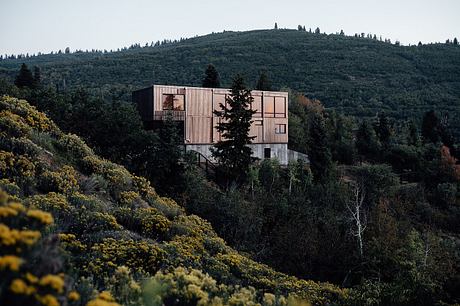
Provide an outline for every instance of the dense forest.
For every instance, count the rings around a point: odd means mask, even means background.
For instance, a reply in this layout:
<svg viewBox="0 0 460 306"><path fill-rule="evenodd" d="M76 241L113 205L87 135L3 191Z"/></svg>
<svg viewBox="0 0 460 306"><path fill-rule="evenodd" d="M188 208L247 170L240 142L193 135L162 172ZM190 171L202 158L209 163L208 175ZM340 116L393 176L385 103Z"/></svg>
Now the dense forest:
<svg viewBox="0 0 460 306"><path fill-rule="evenodd" d="M383 109L391 118L404 119L412 118L419 120L425 112L435 107L444 116L449 116L454 127L454 134L460 135L459 107L460 91L460 45L454 43L405 46L381 41L375 36L356 35L359 37L336 34L324 34L306 31L281 29L243 32L224 32L168 43L141 46L135 45L117 52L63 52L16 59L7 59L0 61L0 75L13 80L20 64L25 63L31 68L35 66L40 67L43 81L47 84L52 84L62 90L81 86L103 96L121 95L128 100L131 91L153 84L200 85L203 67L210 63L215 65L221 76L223 87L229 86L235 73L242 73L250 85L254 86L260 72L265 71L269 76L275 89L289 88L321 101L328 108L332 107L342 113L370 118Z"/></svg>
<svg viewBox="0 0 460 306"><path fill-rule="evenodd" d="M67 53L0 62L7 78L0 79L0 180L0 244L1 303L37 305L259 305L454 305L460 303L460 180L459 149L454 112L458 112L458 73L459 49L456 44L404 47L368 38L282 30L214 34L174 43L110 53ZM258 160L245 169L245 178L230 184L204 172L190 155L180 150L177 126L168 120L158 131L145 131L129 96L131 89L161 80L132 71L138 61L139 67L160 64L176 74L162 74L164 82L195 85L208 84L230 86L233 72L243 72L249 88L270 86L289 90L289 147L308 154L311 162L294 161L282 168L276 160ZM326 64L333 48L351 61L346 66L362 77L361 81L342 80L361 107L346 109L339 106L346 94L334 96L324 84L337 81L331 71L339 72L343 61ZM276 76L268 67L280 63L263 52L246 58L248 52L270 41L272 54L317 52L318 58L286 60ZM367 94L401 98L390 107L361 101ZM429 83L411 88L400 82L425 73ZM219 60L238 58L238 53L218 55L241 50L245 67L219 64ZM421 66L414 70L410 61L395 55L399 52L414 54ZM378 66L396 82L379 84ZM203 73L206 66L221 82L210 82ZM368 70L356 68L364 64L380 65ZM299 61L299 71L284 71ZM314 76L308 77L315 65L322 65ZM58 72L67 69L65 85ZM295 49L303 41L311 49ZM394 66L382 64L382 58L394 62ZM358 64L361 56L373 58ZM413 108L409 96L420 104ZM192 57L199 61L183 64ZM246 88L238 78L239 89ZM408 65L402 70L400 60ZM209 69L209 61L217 68Z"/></svg>

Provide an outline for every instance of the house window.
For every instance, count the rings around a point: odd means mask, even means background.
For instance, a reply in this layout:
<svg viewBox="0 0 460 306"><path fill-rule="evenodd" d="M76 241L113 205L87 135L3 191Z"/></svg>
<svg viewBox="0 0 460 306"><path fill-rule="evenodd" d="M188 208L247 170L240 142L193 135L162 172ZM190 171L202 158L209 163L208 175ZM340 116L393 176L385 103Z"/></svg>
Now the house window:
<svg viewBox="0 0 460 306"><path fill-rule="evenodd" d="M285 98L283 97L275 97L275 117L280 118L285 118L286 116L286 107Z"/></svg>
<svg viewBox="0 0 460 306"><path fill-rule="evenodd" d="M267 117L285 118L286 116L286 102L284 97L264 97L265 115Z"/></svg>
<svg viewBox="0 0 460 306"><path fill-rule="evenodd" d="M275 134L286 134L286 124L276 124L275 127Z"/></svg>
<svg viewBox="0 0 460 306"><path fill-rule="evenodd" d="M271 148L264 148L264 158L266 159L270 159L271 157Z"/></svg>
<svg viewBox="0 0 460 306"><path fill-rule="evenodd" d="M253 115L253 117L258 117L258 118L262 117L262 97L260 96L254 96L253 99L254 99L251 104L251 109L255 111L255 112Z"/></svg>
<svg viewBox="0 0 460 306"><path fill-rule="evenodd" d="M184 95L164 94L163 93L163 98L162 109L165 110L171 110L184 111L185 109L185 99Z"/></svg>

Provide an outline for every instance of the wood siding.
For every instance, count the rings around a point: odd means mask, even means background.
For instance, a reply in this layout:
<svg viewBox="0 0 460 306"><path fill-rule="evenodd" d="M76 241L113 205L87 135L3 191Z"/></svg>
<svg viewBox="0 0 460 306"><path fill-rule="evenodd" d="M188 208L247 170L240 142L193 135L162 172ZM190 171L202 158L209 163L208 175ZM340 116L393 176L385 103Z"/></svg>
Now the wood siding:
<svg viewBox="0 0 460 306"><path fill-rule="evenodd" d="M215 127L220 119L212 112L216 110L220 111L219 103L225 103L225 96L231 92L227 89L216 89L192 87L153 85L153 92L153 111L163 111L163 99L165 94L181 95L185 95L185 109L183 112L185 119L184 143L189 144L212 144L222 139ZM288 93L284 92L260 91L253 90L252 94L254 101L252 108L258 110L258 113L253 115L253 121L250 131L250 136L256 136L252 143L288 143Z"/></svg>

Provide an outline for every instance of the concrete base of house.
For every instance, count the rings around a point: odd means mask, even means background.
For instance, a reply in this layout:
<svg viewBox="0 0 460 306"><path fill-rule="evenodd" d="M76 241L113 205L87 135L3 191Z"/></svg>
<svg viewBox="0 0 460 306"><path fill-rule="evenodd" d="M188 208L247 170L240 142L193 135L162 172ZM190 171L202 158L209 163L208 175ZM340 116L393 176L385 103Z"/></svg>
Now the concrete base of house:
<svg viewBox="0 0 460 306"><path fill-rule="evenodd" d="M282 166L286 166L288 162L300 159L308 163L309 161L307 155L288 149L287 143L281 144L266 144L253 144L249 145L253 152L253 156L261 160L267 158L276 158ZM212 162L215 162L211 154L210 147L211 149L212 145L206 144L185 144L186 151L194 151L198 152L207 158Z"/></svg>

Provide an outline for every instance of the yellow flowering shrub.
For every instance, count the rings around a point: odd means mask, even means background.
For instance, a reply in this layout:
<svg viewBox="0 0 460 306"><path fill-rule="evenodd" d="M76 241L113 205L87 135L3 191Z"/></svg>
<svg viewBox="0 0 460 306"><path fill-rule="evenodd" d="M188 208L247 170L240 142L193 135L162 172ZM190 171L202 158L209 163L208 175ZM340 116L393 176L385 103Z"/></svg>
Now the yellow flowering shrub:
<svg viewBox="0 0 460 306"><path fill-rule="evenodd" d="M128 206L134 205L135 201L136 201L142 198L140 196L136 191L124 191L120 193L119 202L119 203L123 205Z"/></svg>
<svg viewBox="0 0 460 306"><path fill-rule="evenodd" d="M162 215L158 213L157 209L151 208L144 209L138 209L137 214L141 216L140 220L142 231L142 233L148 237L154 237L165 234L171 226L172 222Z"/></svg>
<svg viewBox="0 0 460 306"><path fill-rule="evenodd" d="M69 153L76 158L83 158L89 156L94 156L93 150L88 146L86 144L81 138L74 134L62 134L58 139L57 143L59 147L60 147Z"/></svg>
<svg viewBox="0 0 460 306"><path fill-rule="evenodd" d="M30 126L26 123L24 119L16 114L15 114L8 110L0 110L0 131L6 136L17 137L21 137L26 135L32 130Z"/></svg>
<svg viewBox="0 0 460 306"><path fill-rule="evenodd" d="M57 298L54 296L50 294L40 295L36 294L38 295L35 295L36 300L42 305L47 306L60 306L60 304Z"/></svg>
<svg viewBox="0 0 460 306"><path fill-rule="evenodd" d="M94 173L99 174L103 173L105 163L103 159L95 155L87 155L81 159L79 164L81 168L85 174L92 174Z"/></svg>
<svg viewBox="0 0 460 306"><path fill-rule="evenodd" d="M48 225L53 223L55 221L54 220L51 214L37 209L31 209L27 211L27 217L32 218L30 219L35 219L39 221L44 224Z"/></svg>
<svg viewBox="0 0 460 306"><path fill-rule="evenodd" d="M21 190L19 187L15 182L5 178L4 179L0 179L0 189L2 189L6 191L8 193L14 195L19 195Z"/></svg>
<svg viewBox="0 0 460 306"><path fill-rule="evenodd" d="M102 242L94 244L91 249L92 253L91 256L92 260L88 264L87 272L91 272L97 275L114 270L116 267L121 265L129 267L132 271L147 272L156 272L158 265L163 259L163 251L157 246L146 241L122 240L117 240L113 238L105 238Z"/></svg>
<svg viewBox="0 0 460 306"><path fill-rule="evenodd" d="M12 97L4 96L0 98L0 110L6 110L17 115L29 126L39 131L49 131L57 129L56 125L43 113L38 111L35 107L30 105L27 101L14 98Z"/></svg>
<svg viewBox="0 0 460 306"><path fill-rule="evenodd" d="M76 235L72 234L60 233L58 236L61 243L60 246L67 250L70 250L74 252L80 252L86 249L86 245L77 239Z"/></svg>
<svg viewBox="0 0 460 306"><path fill-rule="evenodd" d="M35 174L35 166L33 162L26 156L22 155L16 156L10 152L0 150L0 177L11 177L24 178L33 177Z"/></svg>
<svg viewBox="0 0 460 306"><path fill-rule="evenodd" d="M267 293L262 296L259 295L255 288L251 287L232 286L228 286L224 284L218 284L216 280L207 274L199 270L181 267L177 267L170 272L160 271L152 278L144 282L143 287L144 295L144 299L152 300L155 305L183 304L188 305L239 305L243 306L248 305L265 305L269 306L282 305L309 305L307 304L289 304L287 299L283 296Z"/></svg>
<svg viewBox="0 0 460 306"><path fill-rule="evenodd" d="M61 194L54 192L49 192L51 193L35 195L29 198L28 201L30 206L38 208L55 213L62 212L66 212L70 210L70 206L65 196Z"/></svg>
<svg viewBox="0 0 460 306"><path fill-rule="evenodd" d="M47 286L53 289L57 292L59 293L63 293L64 289L64 280L61 276L57 275L48 274L42 277L41 277L38 283L41 287L42 286L46 287Z"/></svg>
<svg viewBox="0 0 460 306"><path fill-rule="evenodd" d="M24 280L20 279L14 279L11 283L9 287L9 288L14 294L21 295L30 295L36 292L37 290L34 286L30 285L27 285L27 284Z"/></svg>
<svg viewBox="0 0 460 306"><path fill-rule="evenodd" d="M113 195L117 197L120 192L130 190L132 183L132 179L130 173L124 168L120 166L112 166L109 168L105 169L103 174L109 183L109 187Z"/></svg>
<svg viewBox="0 0 460 306"><path fill-rule="evenodd" d="M77 191L79 188L77 177L77 173L72 166L65 165L57 171L52 171L46 170L41 174L40 179L40 188L45 191L52 191L67 194Z"/></svg>
<svg viewBox="0 0 460 306"><path fill-rule="evenodd" d="M3 270L8 269L12 271L18 271L23 261L20 257L13 255L7 255L3 256L0 256L0 270Z"/></svg>
<svg viewBox="0 0 460 306"><path fill-rule="evenodd" d="M74 291L71 291L68 295L68 297L69 301L74 302L74 301L78 301L80 298L80 294L77 292L73 290Z"/></svg>
<svg viewBox="0 0 460 306"><path fill-rule="evenodd" d="M102 291L104 292L99 293L99 295L94 299L88 302L86 306L120 306L120 304L116 303L114 298L112 297L111 293L107 291Z"/></svg>
<svg viewBox="0 0 460 306"><path fill-rule="evenodd" d="M154 198L154 199L158 197L158 195L155 190L150 184L150 182L146 178L133 175L132 178L133 186L138 193L144 197L150 197Z"/></svg>
<svg viewBox="0 0 460 306"><path fill-rule="evenodd" d="M42 270L40 261L34 261L33 265L28 264L30 254L32 250L40 251L36 249L42 247L42 243L37 243L43 234L40 230L53 223L53 217L51 214L35 208L30 208L23 205L17 197L11 196L4 191L0 189L0 211L8 210L8 214L0 218L0 254L0 304L11 305L45 305L49 306L60 305L59 300L64 298L68 288L65 281L64 274L55 274L49 273L42 276L36 276L32 269Z"/></svg>

